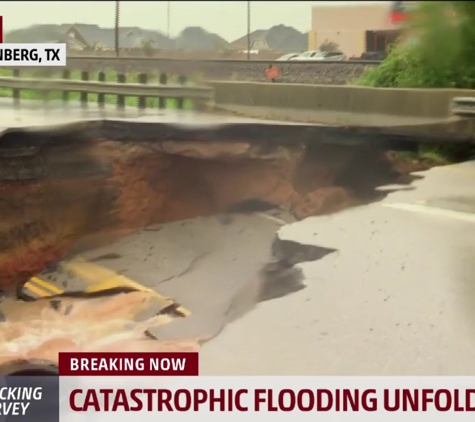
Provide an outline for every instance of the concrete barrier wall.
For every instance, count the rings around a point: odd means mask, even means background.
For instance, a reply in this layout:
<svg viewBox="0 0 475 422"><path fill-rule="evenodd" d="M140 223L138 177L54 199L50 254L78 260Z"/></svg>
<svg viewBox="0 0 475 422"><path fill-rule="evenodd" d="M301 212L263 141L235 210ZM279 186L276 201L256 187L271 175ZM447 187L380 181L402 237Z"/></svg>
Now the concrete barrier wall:
<svg viewBox="0 0 475 422"><path fill-rule="evenodd" d="M215 89L215 97L216 105L232 105L254 107L266 107L321 112L331 112L355 114L381 115L416 118L441 119L450 117L451 99L456 96L475 96L475 90L432 89L373 88L353 86L331 86L323 85L235 82L222 82L214 81L210 83Z"/></svg>

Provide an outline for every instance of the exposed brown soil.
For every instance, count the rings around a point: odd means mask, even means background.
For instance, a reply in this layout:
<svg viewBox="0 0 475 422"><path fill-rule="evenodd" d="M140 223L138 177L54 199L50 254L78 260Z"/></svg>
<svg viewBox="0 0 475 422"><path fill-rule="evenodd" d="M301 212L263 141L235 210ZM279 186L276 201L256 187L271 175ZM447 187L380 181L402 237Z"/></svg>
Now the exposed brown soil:
<svg viewBox="0 0 475 422"><path fill-rule="evenodd" d="M0 373L4 374L8 365L23 360L27 362L31 360L57 363L58 351L141 351L145 352L182 351L196 351L198 347L197 339L189 339L178 342L161 342L145 337L143 332L149 327L167 323L167 316L157 316L142 323L132 323L134 316L154 300L154 296L144 292L134 292L128 294L116 295L112 297L85 300L71 298L62 300L60 309L52 309L49 299L31 302L5 301L2 305L2 310L8 317L8 321L0 324ZM28 326L25 330L25 321L28 321Z"/></svg>
<svg viewBox="0 0 475 422"><path fill-rule="evenodd" d="M20 283L60 258L79 240L92 238L105 240L151 224L168 222L225 212L237 204L252 200L260 200L290 212L300 219L308 216L335 212L373 199L374 187L389 182L393 182L400 176L421 168L419 164L403 162L394 155L376 151L357 151L347 148L318 147L311 150L293 149L260 157L243 150L241 145L229 146L226 154L209 154L203 159L205 148L171 153L149 144L130 145L104 140L87 149L92 162L107 163L112 173L80 178L44 180L40 182L0 182L0 213L2 217L0 224L0 287L5 288Z"/></svg>

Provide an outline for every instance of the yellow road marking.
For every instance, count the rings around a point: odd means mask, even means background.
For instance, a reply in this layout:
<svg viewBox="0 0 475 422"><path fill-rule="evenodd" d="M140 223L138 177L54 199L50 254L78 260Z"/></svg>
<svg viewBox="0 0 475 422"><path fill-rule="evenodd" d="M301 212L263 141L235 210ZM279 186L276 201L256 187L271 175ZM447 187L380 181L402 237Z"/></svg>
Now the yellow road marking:
<svg viewBox="0 0 475 422"><path fill-rule="evenodd" d="M51 283L41 279L40 278L35 276L36 277L31 277L30 281L33 281L44 289L48 291L48 290L54 294L61 294L65 291L56 286Z"/></svg>
<svg viewBox="0 0 475 422"><path fill-rule="evenodd" d="M189 316L191 315L191 311L184 307L180 305L176 309L176 311L180 313L184 316Z"/></svg>
<svg viewBox="0 0 475 422"><path fill-rule="evenodd" d="M32 280L30 279L31 280L27 281L23 287L24 290L28 290L36 294L40 297L48 297L53 295L48 292L48 291L40 287L36 286Z"/></svg>
<svg viewBox="0 0 475 422"><path fill-rule="evenodd" d="M71 261L61 263L62 268L67 272L83 280L90 285L83 290L84 293L94 293L121 288L129 288L138 291L150 292L162 303L163 309L177 303L172 299L161 295L154 290L146 287L124 276L118 274L110 269L93 264L81 258L77 258ZM51 283L36 276L29 279L23 287L23 290L30 291L43 298L64 294L64 290ZM176 311L185 317L191 315L192 312L180 305L175 308Z"/></svg>
<svg viewBox="0 0 475 422"><path fill-rule="evenodd" d="M129 287L134 290L145 291L149 291L148 289L140 288L136 288L136 286L129 284L124 281L120 279L120 276L114 276L109 279L93 284L85 288L84 291L88 293L93 293L106 290L110 290L115 289L119 287Z"/></svg>
<svg viewBox="0 0 475 422"><path fill-rule="evenodd" d="M154 290L146 287L134 281L107 268L96 265L89 262L82 258L76 258L76 259L62 263L61 266L67 272L83 280L91 285L84 290L85 293L93 293L101 291L122 288L130 288L135 290L153 293L156 298L161 301L164 308L175 304L174 300L170 298L162 296ZM192 312L181 306L179 306L175 309L184 316L189 316Z"/></svg>

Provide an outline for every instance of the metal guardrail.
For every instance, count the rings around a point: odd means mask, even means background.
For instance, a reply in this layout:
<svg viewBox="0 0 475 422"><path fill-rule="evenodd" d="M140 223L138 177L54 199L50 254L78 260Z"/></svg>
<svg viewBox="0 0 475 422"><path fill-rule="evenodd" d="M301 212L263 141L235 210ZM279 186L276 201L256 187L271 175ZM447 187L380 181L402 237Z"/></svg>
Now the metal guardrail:
<svg viewBox="0 0 475 422"><path fill-rule="evenodd" d="M125 56L121 57L97 56L68 56L68 63L81 62L110 62L110 63L127 61L131 62L133 61L153 63L167 62L196 63L236 64L268 64L272 63L282 65L290 65L295 66L307 64L317 65L338 64L348 65L353 64L374 65L376 66L382 63L382 61L370 60L358 60L336 61L325 60L319 61L292 61L260 60L249 60L223 59L211 59L207 60L203 59L191 59L169 58L145 57L141 57Z"/></svg>
<svg viewBox="0 0 475 422"><path fill-rule="evenodd" d="M475 97L455 97L452 101L452 114L456 116L463 117L475 117Z"/></svg>
<svg viewBox="0 0 475 422"><path fill-rule="evenodd" d="M32 78L20 78L20 70L14 70L14 77L0 77L0 88L12 89L12 95L15 105L19 104L22 90L42 92L44 100L48 100L50 92L62 92L63 103L69 102L69 93L80 93L81 106L86 107L89 101L88 94L97 94L97 102L100 107L105 106L105 95L112 95L117 96L117 108L121 109L125 108L125 97L137 97L137 104L139 109L145 109L147 105L147 98L158 98L158 107L162 109L166 108L166 99L174 99L178 109L184 109L184 100L189 99L203 103L214 99L214 91L213 87L185 85L186 79L183 75L179 79L180 84L168 84L168 78L166 74L160 74L159 83L148 84L148 75L144 73L138 74L138 83L126 83L126 76L121 73L117 73L117 82L106 82L105 72L99 72L97 80L90 80L90 73L86 71L81 72L81 80L71 80L71 71L65 70L62 75L64 79Z"/></svg>
<svg viewBox="0 0 475 422"><path fill-rule="evenodd" d="M83 92L88 93L112 95L123 95L129 97L140 97L138 96L151 97L181 98L200 99L209 100L213 98L213 89L209 87L173 85L146 85L135 83L124 83L88 81L53 79L39 79L4 77L0 77L0 87L20 90L53 91Z"/></svg>

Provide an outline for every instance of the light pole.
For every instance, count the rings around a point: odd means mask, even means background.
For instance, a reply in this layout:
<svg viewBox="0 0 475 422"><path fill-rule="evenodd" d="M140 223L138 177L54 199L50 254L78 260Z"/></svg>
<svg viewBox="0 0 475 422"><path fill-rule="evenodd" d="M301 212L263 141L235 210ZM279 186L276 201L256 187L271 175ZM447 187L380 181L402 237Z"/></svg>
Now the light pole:
<svg viewBox="0 0 475 422"><path fill-rule="evenodd" d="M247 59L249 62L250 58L251 40L250 36L251 16L250 1L247 1Z"/></svg>
<svg viewBox="0 0 475 422"><path fill-rule="evenodd" d="M116 57L119 57L120 46L119 45L119 24L120 10L119 1L116 1L115 14L115 49Z"/></svg>
<svg viewBox="0 0 475 422"><path fill-rule="evenodd" d="M171 5L169 0L167 3L167 35L170 40L170 19Z"/></svg>

